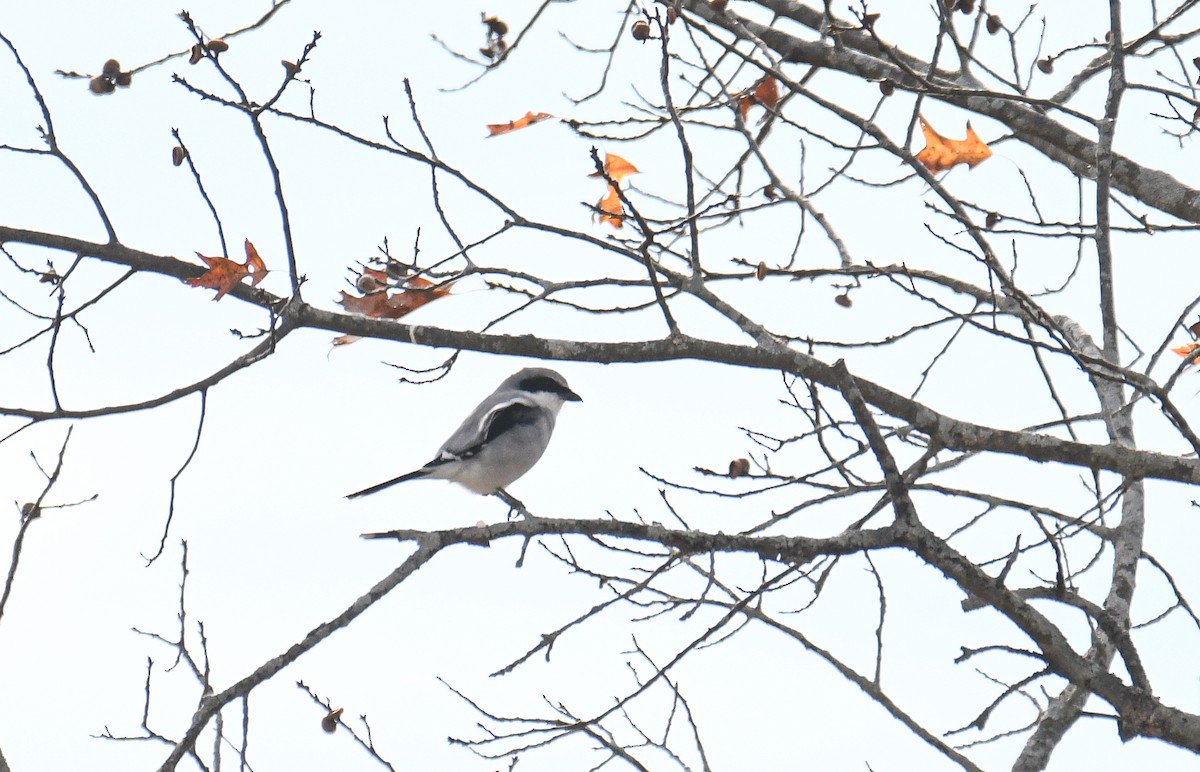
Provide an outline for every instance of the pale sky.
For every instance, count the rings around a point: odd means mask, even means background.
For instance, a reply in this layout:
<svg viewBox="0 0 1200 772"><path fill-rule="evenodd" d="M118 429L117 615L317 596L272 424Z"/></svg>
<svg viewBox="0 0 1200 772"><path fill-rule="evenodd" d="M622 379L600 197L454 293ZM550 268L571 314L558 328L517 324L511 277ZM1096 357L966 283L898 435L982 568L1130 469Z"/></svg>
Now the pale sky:
<svg viewBox="0 0 1200 772"><path fill-rule="evenodd" d="M156 410L76 423L52 503L97 500L49 513L29 529L12 595L0 625L0 748L14 771L157 769L167 745L97 740L95 734L138 735L147 659L153 658L151 728L176 737L196 709L197 686L167 647L130 629L176 636L182 538L188 542L187 637L196 653L203 621L215 688L224 689L346 607L404 559L411 548L358 535L393 528L440 528L503 520L506 506L439 481L415 482L351 503L343 495L425 463L470 408L527 360L465 352L447 378L429 386L400 385L395 366L432 367L451 353L367 340L333 351L325 331L292 333L274 356L211 389L197 456L180 478L164 556L148 567L166 522L170 483L194 445L200 402L195 395ZM343 733L323 734L318 710L295 681L342 706L349 722L366 713L380 754L399 769L499 769L445 739L480 736L477 714L437 680L441 678L498 714L553 715L544 700L593 714L633 686L633 637L661 664L718 617L680 624L681 611L635 624L627 607L562 637L549 664L540 656L505 678L487 677L608 595L535 545L519 570L517 541L447 553L250 696L250 764L253 769L378 769ZM222 60L258 99L269 96L316 29L324 36L301 75L314 83L317 116L377 140L386 114L400 141L419 146L401 81L410 78L424 126L442 157L529 217L607 237L582 203L602 196L585 141L554 121L488 140L484 127L536 111L589 119L612 114L633 91L656 95L659 49L624 45L610 75L614 96L575 107L568 98L596 87L604 60L572 50L559 29L583 46L608 46L623 5L597 2L554 5L510 62L467 90L452 91L476 73L429 38L471 54L483 43L482 10L523 26L536 2L327 5L295 0L261 30L234 38ZM245 120L172 84L172 72L205 89L223 88L210 67L175 59L136 75L131 88L101 99L53 70L96 72L109 56L136 67L191 44L172 7L66 2L0 8L0 31L13 41L47 100L60 142L100 195L124 245L180 258L221 252L213 221L186 170L171 166L172 128L179 129L220 212L232 257L249 237L272 270L262 287L286 295L284 248L269 176ZM547 456L511 490L538 515L673 521L646 470L678 483L713 484L691 471L759 451L740 426L787 436L803 430L777 374L686 362L641 365L554 362L584 402L565 406ZM695 709L709 760L715 769L937 770L954 768L818 659L763 628L695 654L672 674ZM423 263L455 252L432 207L427 170L279 118L266 129L282 173L307 300L330 310L353 265L387 239L394 254L409 258L419 228ZM265 326L262 311L161 276L137 275L85 321L95 354L76 327L59 340L59 396L73 410L146 399L202 377L254 345L229 334ZM940 732L972 720L930 685L966 678L986 705L999 687L953 663L961 645L1020 641L990 613L955 614L962 592L906 555L873 556L889 585L885 680L905 709ZM927 188L915 179L887 189L840 184L823 202L856 258L948 269L961 259L925 232ZM857 291L853 309L836 307L829 283L779 281L720 289L780 331L848 340L885 337L894 320L923 313L879 281ZM991 425L1020 427L1053 418L1026 357L960 346L949 353L922 394L944 412ZM78 187L49 159L0 152L0 224L103 241L104 232ZM1148 255L1144 237L1120 263L1125 330L1154 347L1192 296L1190 235L1158 234ZM874 580L857 558L796 623L864 672L874 663ZM966 200L1012 202L1027 197L1019 170L1038 171L1046 219L1072 219L1078 189L1031 148L1003 141L985 166L952 171L948 185ZM594 248L543 234L517 233L475 251L479 262L560 278L640 275ZM1145 739L1121 745L1107 719L1085 719L1054 756L1055 769L1188 769L1185 755ZM498 332L578 339L641 340L664 334L654 310L605 318L543 305L500 324ZM69 425L41 424L0 444L0 499L15 505L0 523L0 546L16 537L19 507L43 489L30 453L51 466ZM1189 490L1152 485L1149 549L1170 562L1180 585L1197 587L1200 569L1179 554L1197 542ZM992 458L959 469L959 481L1011 475L1014 492L1077 512L1084 484L1079 472ZM707 254L784 264L797 226L791 214L749 218L705 238ZM873 349L817 352L830 363L844 355L855 373L910 393L942 336ZM739 531L790 505L787 494L721 500L676 490L670 499L697 529ZM472 277L405 321L475 330L517 303ZM636 163L638 191L680 200L680 151L669 133L632 144L596 143ZM0 54L0 144L36 147L39 113L8 53ZM1147 637L1147 650L1180 678L1161 687L1171 705L1200 711L1183 622L1172 618ZM3 356L0 405L48 407L44 344ZM447 183L444 199L465 242L490 234L503 218L484 202ZM1118 147L1156 139L1143 159L1197 183L1187 151L1160 141L1156 125L1122 124ZM603 757L575 738L521 758L522 770L586 769ZM249 24L267 4L208 1L187 8L210 35ZM891 40L922 39L932 14L887 1L879 30ZM929 101L922 110L945 133L958 136L966 119L989 141L1005 132L998 123ZM835 534L862 511L858 503L830 506L789 525L803 535ZM777 162L820 179L830 167L817 140L800 147L779 140ZM1054 253L1022 252L1048 286L1066 279L1075 256L1060 245ZM728 324L682 302L678 313L693 335L743 341ZM1098 331L1094 299L1072 290L1047 303ZM1053 19L1065 7L1048 4L1047 49L1103 18ZM110 283L121 271L92 261L81 267L72 299ZM16 309L1 304L2 348L37 328ZM1021 737L983 747L972 757L989 770L1009 764ZM814 266L837 263L829 243L809 236L797 262ZM958 523L975 512L930 498L929 520ZM634 711L647 727L660 727L667 702L653 697ZM1179 443L1152 421L1138 439L1177 452ZM882 182L901 175L893 159L853 170ZM729 558L729 577L758 582L759 562ZM990 558L1007 554L1012 541L987 543L991 531L967 537ZM294 83L280 107L305 114L309 92ZM1001 727L1030 720L1013 700L992 719ZM726 153L720 139L695 131L698 153ZM606 292L590 303L645 302L645 294ZM51 313L53 299L24 285L19 297ZM39 267L50 254L13 246L13 255ZM224 717L230 737L240 737L240 714L231 706ZM1013 663L993 659L989 673L1019 678ZM15 284L17 272L2 262L0 290ZM1175 394L1190 416L1196 385ZM905 115L912 103L898 100L881 119ZM1142 620L1162 610L1151 593ZM846 91L856 110L871 98Z"/></svg>

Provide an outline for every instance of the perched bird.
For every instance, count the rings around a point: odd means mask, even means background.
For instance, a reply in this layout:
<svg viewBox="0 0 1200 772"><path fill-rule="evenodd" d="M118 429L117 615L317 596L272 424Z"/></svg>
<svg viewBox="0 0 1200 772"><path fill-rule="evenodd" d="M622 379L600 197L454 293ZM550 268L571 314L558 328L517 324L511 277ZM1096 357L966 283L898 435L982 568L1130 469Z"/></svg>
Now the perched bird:
<svg viewBox="0 0 1200 772"><path fill-rule="evenodd" d="M421 478L445 479L456 482L476 493L485 495L497 493L530 470L545 452L554 429L556 416L566 401L581 401L558 372L545 368L525 368L505 379L494 392L482 401L442 446L434 459L419 469L351 494L347 498L369 495L401 482Z"/></svg>

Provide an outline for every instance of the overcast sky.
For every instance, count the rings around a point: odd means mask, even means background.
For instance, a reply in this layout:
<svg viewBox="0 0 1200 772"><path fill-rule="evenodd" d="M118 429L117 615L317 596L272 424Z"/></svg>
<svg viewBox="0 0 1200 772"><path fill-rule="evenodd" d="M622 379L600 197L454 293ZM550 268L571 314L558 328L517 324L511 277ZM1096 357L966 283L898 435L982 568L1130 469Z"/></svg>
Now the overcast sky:
<svg viewBox="0 0 1200 772"><path fill-rule="evenodd" d="M416 482L352 503L343 495L421 465L499 380L532 361L466 352L444 380L424 387L398 383L401 367L434 367L452 353L368 340L334 350L328 332L293 333L270 359L210 390L199 448L177 485L175 515L162 557L147 567L165 529L171 480L191 454L201 414L196 395L157 409L76 424L52 502L95 501L51 512L29 529L13 594L0 625L0 748L14 771L157 769L167 746L93 739L100 734L139 735L147 657L153 659L151 727L177 737L195 709L198 688L168 647L130 629L176 637L182 539L188 541L187 637L196 652L203 621L216 689L225 688L346 607L404 559L409 546L359 539L359 533L402 527L435 528L503 520L506 506L439 481ZM344 735L320 732L321 711L294 685L300 679L356 719L368 715L380 753L399 769L495 769L445 738L479 736L476 713L438 678L500 714L552 714L542 696L582 715L600 710L649 668L629 654L636 640L664 661L697 633L671 616L631 625L627 608L561 639L549 664L539 657L502 679L487 676L608 595L536 545L517 571L518 542L444 554L356 621L250 696L250 762L254 769L374 769ZM424 127L442 157L528 216L605 236L581 202L600 199L586 141L554 121L488 140L484 127L535 111L594 119L616 109L616 97L576 106L569 100L598 86L604 59L573 51L558 28L584 46L608 46L623 7L601 2L556 4L510 62L467 90L453 90L478 72L429 38L471 55L483 43L482 10L522 27L536 2L471 3L289 4L263 29L234 38L222 60L257 100L269 96L316 29L324 36L301 76L314 83L317 116L377 140L386 114L399 139L419 147L402 81L409 77ZM109 56L136 67L191 45L175 10L148 3L14 3L0 9L0 31L15 44L46 99L59 141L102 198L123 244L162 255L220 254L219 234L187 170L171 166L172 128L178 128L220 212L231 257L248 237L272 270L262 287L283 296L288 290L279 216L267 170L245 119L185 92L173 72L204 89L225 89L211 68L176 58L135 75L131 88L103 98L53 71L97 72ZM644 518L674 524L648 471L678 482L710 484L692 471L757 451L740 426L787 435L801 430L778 375L685 362L633 366L554 362L584 401L565 406L548 454L511 492L544 516ZM818 660L761 629L688 659L674 674L696 706L708 757L716 769L948 769L953 768ZM352 268L387 241L393 253L431 263L455 250L432 205L427 170L279 118L266 122L288 201L307 301L331 309ZM206 375L254 345L228 331L254 332L268 323L261 310L159 276L135 276L85 324L62 331L57 361L61 402L75 410L148 399ZM925 614L961 601L957 588L899 555L878 555L878 569L909 589L888 596L895 619L886 670L907 711L939 728L964 724L922 680L934 668L952 669L960 641L994 640L993 619ZM895 188L840 187L826 205L860 208L861 222L839 220L840 234L861 258L943 266L962 259L924 231L926 189L915 179ZM776 328L850 339L883 335L893 314L913 313L882 286L864 286L851 309L836 307L829 283L769 283L727 292ZM104 230L80 189L51 159L0 152L0 224L104 241ZM1053 415L1019 413L1022 393L1038 384L1009 354L953 348L921 396L978 422L1018 427ZM1122 301L1146 311L1124 315L1131 336L1157 343L1195 290L1170 278L1186 258L1183 236L1160 235L1154 253L1122 263ZM978 200L1025 197L1021 169L1044 171L1047 218L1070 218L1078 190L1031 149L1002 141L986 166L952 171L955 193ZM549 235L517 234L476 250L477 261L554 277L639 275L598 250ZM854 563L804 619L816 640L870 669L876 616L845 606L875 585L864 563ZM652 312L603 317L542 305L499 324L497 331L576 339L629 340L662 336L662 318ZM0 501L14 502L14 514L0 520L0 545L16 536L19 508L44 486L30 453L51 466L69 426L42 424L0 443ZM1063 769L1185 768L1182 755L1143 740L1120 746L1106 720L1074 732L1054 757ZM706 240L708 253L781 265L790 255L796 222L752 218ZM925 340L865 351L819 352L899 391L912 391L935 344ZM408 321L474 330L520 303L472 278ZM642 169L632 184L652 195L681 198L679 148L665 132L640 143L607 146ZM0 145L37 147L38 108L11 56L0 52ZM715 500L678 491L671 498L697 527L734 531L765 519L786 496ZM44 344L4 355L0 404L48 408ZM1062 473L994 459L964 475L1007 475L1045 502L1078 500L1082 483ZM1186 492L1162 487L1148 544L1166 554L1195 535ZM655 92L659 50L625 46L609 77L618 96ZM453 223L467 242L498 228L500 213L452 184L443 190ZM187 8L210 36L247 25L268 7L263 3L204 2ZM882 3L881 34L901 41L926 35L932 15L907 3ZM519 769L581 769L600 759L575 740L523 758ZM1169 623L1150 648L1184 674L1172 704L1197 711L1194 665L1180 668ZM1001 137L1003 126L930 102L925 115L955 137L967 118L986 140ZM741 341L732 327L682 303L680 317L693 335ZM857 509L834 506L802 523L805 536L838 533ZM110 283L121 271L91 262L81 267L74 298ZM20 312L1 304L2 348L37 327ZM1056 310L1095 326L1094 300L1066 292ZM1102 37L1103 18L1049 25L1047 48L1093 23ZM1146 158L1194 182L1177 146ZM800 256L812 266L836 263L830 245L814 238ZM70 257L12 247L27 263L65 268ZM1047 255L1046 284L1067 277L1074 256ZM279 105L305 114L310 92L294 83ZM1020 737L979 751L980 764L1010 757ZM51 313L53 298L22 285L20 298ZM731 575L758 582L758 563L731 561ZM799 145L776 150L799 177ZM19 278L7 262L0 264L0 290ZM900 176L891 161L869 173L879 180ZM698 152L729 150L697 132ZM637 708L651 727L664 701ZM1180 582L1197 581L1190 563L1176 562ZM611 291L592 302L646 300ZM1015 703L995 719L1021 723ZM1143 129L1130 129L1117 144L1139 142Z"/></svg>

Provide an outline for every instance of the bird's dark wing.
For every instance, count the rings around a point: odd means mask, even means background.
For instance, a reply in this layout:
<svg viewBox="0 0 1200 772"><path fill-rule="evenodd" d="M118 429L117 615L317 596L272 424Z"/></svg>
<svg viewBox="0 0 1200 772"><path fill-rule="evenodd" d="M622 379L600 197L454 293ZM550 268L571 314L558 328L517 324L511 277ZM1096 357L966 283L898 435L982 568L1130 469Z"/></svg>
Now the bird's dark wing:
<svg viewBox="0 0 1200 772"><path fill-rule="evenodd" d="M448 447L438 459L426 466L432 466L440 462L471 457L496 437L520 425L533 424L542 419L541 412L537 406L523 397L518 397L495 406L481 420L478 440L466 448L452 450ZM453 458L446 458L449 453Z"/></svg>

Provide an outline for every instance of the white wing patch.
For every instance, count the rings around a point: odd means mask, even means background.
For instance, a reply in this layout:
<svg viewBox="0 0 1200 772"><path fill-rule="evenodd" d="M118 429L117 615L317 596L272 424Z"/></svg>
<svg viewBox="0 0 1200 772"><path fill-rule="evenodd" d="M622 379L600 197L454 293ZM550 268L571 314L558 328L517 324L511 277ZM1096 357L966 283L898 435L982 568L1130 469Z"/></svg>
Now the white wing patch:
<svg viewBox="0 0 1200 772"><path fill-rule="evenodd" d="M510 399L498 404L492 408L481 418L476 430L477 441L481 441L486 436L496 416L501 412L515 405L521 405L532 408L536 408L539 404L536 398L522 395Z"/></svg>

